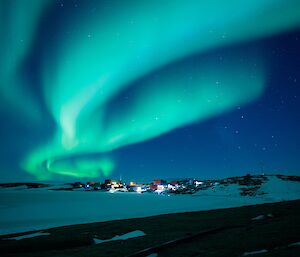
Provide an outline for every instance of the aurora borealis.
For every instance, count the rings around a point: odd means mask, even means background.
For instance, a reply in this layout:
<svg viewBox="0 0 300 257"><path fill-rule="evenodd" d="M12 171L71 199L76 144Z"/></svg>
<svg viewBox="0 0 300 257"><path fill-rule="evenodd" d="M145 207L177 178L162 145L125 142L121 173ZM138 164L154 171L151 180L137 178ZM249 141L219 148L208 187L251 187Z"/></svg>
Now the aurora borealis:
<svg viewBox="0 0 300 257"><path fill-rule="evenodd" d="M40 180L61 178L67 176L76 178L108 176L121 173L126 176L126 171L134 169L130 163L134 157L147 160L151 155L156 161L147 161L148 171L142 163L129 176L152 172L151 162L160 162L155 152L170 152L170 160L179 160L177 177L182 166L192 170L188 176L201 176L201 170L206 169L206 176L215 173L199 158L188 159L193 151L209 161L214 154L215 161L227 166L226 173L232 165L225 164L231 152L230 147L241 148L240 144L220 129L216 134L192 143L190 151L184 152L183 138L191 134L204 135L203 130L193 126L205 126L214 119L216 125L228 115L242 108L252 108L251 104L256 104L254 109L249 111L249 115L240 114L241 119L256 114L246 128L242 157L238 154L232 158L240 162L244 159L256 159L251 167L236 165L249 169L260 166L256 163L274 160L274 155L262 156L253 149L253 144L264 144L259 140L265 136L269 138L266 144L274 144L274 134L282 135L287 146L280 146L276 156L281 155L280 163L289 163L288 171L293 172L300 167L283 157L290 148L292 159L297 150L293 144L300 140L296 133L299 120L288 110L280 122L274 112L271 123L265 124L265 118L259 118L261 107L257 102L267 96L270 89L278 92L278 80L272 84L270 78L275 76L273 58L283 65L278 58L270 57L276 42L281 47L288 33L293 39L297 38L300 21L300 2L296 0L231 1L184 1L180 0L148 1L105 1L95 0L81 1L1 0L0 5L0 100L2 140L0 166L4 173L29 174ZM290 73L294 84L298 87L297 73L292 72L299 63L299 49L295 48L294 59L281 70L282 80ZM214 142L217 136L227 146L211 154L200 153L203 146ZM289 128L282 130L268 126L277 123L295 123L290 134L295 136L291 142L286 138ZM252 137L257 123L262 125L256 130L257 136L251 147L245 142ZM283 93L294 99L295 92L284 85ZM171 176L159 169L154 175ZM190 129L189 133L180 138L182 129ZM232 134L239 137L240 129L233 129ZM161 169L166 170L172 167L167 165L162 162ZM156 149L148 148L151 142L157 145ZM183 150L175 153L169 147ZM222 125L225 131L232 126ZM266 100L266 111L271 100ZM15 175L4 175L11 178Z"/></svg>

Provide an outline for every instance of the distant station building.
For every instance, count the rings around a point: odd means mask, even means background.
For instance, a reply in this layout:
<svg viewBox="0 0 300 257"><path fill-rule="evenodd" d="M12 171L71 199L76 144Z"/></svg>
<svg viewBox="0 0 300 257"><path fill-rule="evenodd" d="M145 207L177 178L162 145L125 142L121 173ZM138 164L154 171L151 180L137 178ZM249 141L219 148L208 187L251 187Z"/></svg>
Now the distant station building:
<svg viewBox="0 0 300 257"><path fill-rule="evenodd" d="M153 181L150 186L151 190L155 191L156 192L161 192L167 189L168 187L167 181L162 179L157 179L153 180Z"/></svg>
<svg viewBox="0 0 300 257"><path fill-rule="evenodd" d="M117 188L123 188L124 185L123 185L122 181L118 180L106 179L104 183L105 187L108 188L116 189Z"/></svg>

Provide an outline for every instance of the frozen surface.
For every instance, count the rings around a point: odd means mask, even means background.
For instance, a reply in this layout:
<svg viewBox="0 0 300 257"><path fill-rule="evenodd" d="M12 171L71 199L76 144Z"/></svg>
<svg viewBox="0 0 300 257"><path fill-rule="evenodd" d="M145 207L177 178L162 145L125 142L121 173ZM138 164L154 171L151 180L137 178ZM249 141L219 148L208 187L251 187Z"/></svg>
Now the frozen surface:
<svg viewBox="0 0 300 257"><path fill-rule="evenodd" d="M264 253L268 252L268 251L264 249L262 250L254 251L250 252L246 252L242 255L245 256L254 255L262 253Z"/></svg>
<svg viewBox="0 0 300 257"><path fill-rule="evenodd" d="M268 176L268 181L262 185L260 191L262 191L270 194L265 197L267 197L271 198L271 200L275 199L278 201L283 200L281 201L288 200L299 199L300 197L300 182L292 181L287 181L279 179L275 176Z"/></svg>
<svg viewBox="0 0 300 257"><path fill-rule="evenodd" d="M268 218L273 218L273 215L272 214L269 214L265 215L260 215L256 217L252 218L252 220L262 220Z"/></svg>
<svg viewBox="0 0 300 257"><path fill-rule="evenodd" d="M80 192L36 190L13 191L0 191L0 209L1 213L0 226L0 234L19 232L48 228L58 226L101 221L150 216L159 214L222 208L238 206L265 202L263 198L237 197L227 197L203 196L180 195L172 196L152 194L120 193L113 194L102 192Z"/></svg>
<svg viewBox="0 0 300 257"><path fill-rule="evenodd" d="M300 182L281 181L275 177L271 177L261 188L266 194L254 197L244 196L240 196L237 191L236 185L230 185L223 189L206 190L193 195L162 195L147 193L141 194L121 192L113 194L105 192L93 191L89 192L77 191L49 191L45 189L15 190L0 190L0 234L6 234L36 230L66 225L130 218L151 216L160 214L193 211L207 210L232 207L278 201L300 199Z"/></svg>
<svg viewBox="0 0 300 257"><path fill-rule="evenodd" d="M265 215L260 215L254 218L251 219L253 220L260 220L265 219Z"/></svg>
<svg viewBox="0 0 300 257"><path fill-rule="evenodd" d="M20 240L23 239L37 237L46 235L50 235L50 233L42 232L35 232L37 233L33 233L20 236L7 238L8 239Z"/></svg>
<svg viewBox="0 0 300 257"><path fill-rule="evenodd" d="M132 238L143 236L147 235L142 231L138 230L137 230L135 231L134 231L121 235L114 236L113 238L105 240L103 240L95 238L94 239L95 244L98 244L111 241L122 240L126 240Z"/></svg>
<svg viewBox="0 0 300 257"><path fill-rule="evenodd" d="M300 246L300 242L295 242L297 243L293 243L289 245L288 246L288 247L299 246Z"/></svg>

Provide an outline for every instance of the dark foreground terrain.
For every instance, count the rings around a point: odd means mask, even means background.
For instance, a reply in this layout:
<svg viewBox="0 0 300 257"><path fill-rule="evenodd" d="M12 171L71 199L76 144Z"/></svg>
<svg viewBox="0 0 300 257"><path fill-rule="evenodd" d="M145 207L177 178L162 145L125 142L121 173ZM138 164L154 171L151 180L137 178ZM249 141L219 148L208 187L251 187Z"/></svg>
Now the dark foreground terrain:
<svg viewBox="0 0 300 257"><path fill-rule="evenodd" d="M162 215L145 218L131 219L54 228L42 231L51 234L38 237L19 240L6 240L11 236L0 236L0 248L1 256L24 256L41 257L45 256L62 257L66 256L71 257L82 256L86 257L95 256L147 256L151 254L157 254L157 256L212 256L221 257L248 256L252 257L273 256L279 256L300 257L300 200L292 201L209 211ZM120 240L94 244L94 238L107 239L130 232L139 229L147 235L125 240ZM259 254L254 251L261 251Z"/></svg>

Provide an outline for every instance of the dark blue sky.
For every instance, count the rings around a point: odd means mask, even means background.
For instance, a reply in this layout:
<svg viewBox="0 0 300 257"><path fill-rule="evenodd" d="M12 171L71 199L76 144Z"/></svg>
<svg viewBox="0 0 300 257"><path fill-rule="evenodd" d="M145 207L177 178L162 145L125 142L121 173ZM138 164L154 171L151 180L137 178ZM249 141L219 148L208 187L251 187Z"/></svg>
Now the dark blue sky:
<svg viewBox="0 0 300 257"><path fill-rule="evenodd" d="M117 172L130 179L141 178L165 177L170 178L181 176L206 178L230 176L264 172L269 173L291 174L300 175L300 165L298 160L300 152L300 103L299 99L300 95L300 31L294 31L283 35L249 43L241 46L236 46L209 53L209 55L220 55L224 52L233 51L237 48L246 50L255 45L263 47L265 55L270 65L267 74L267 88L264 94L258 99L244 106L238 106L233 110L220 116L185 127L177 129L167 134L146 142L126 147L117 151L117 155L120 162Z"/></svg>

